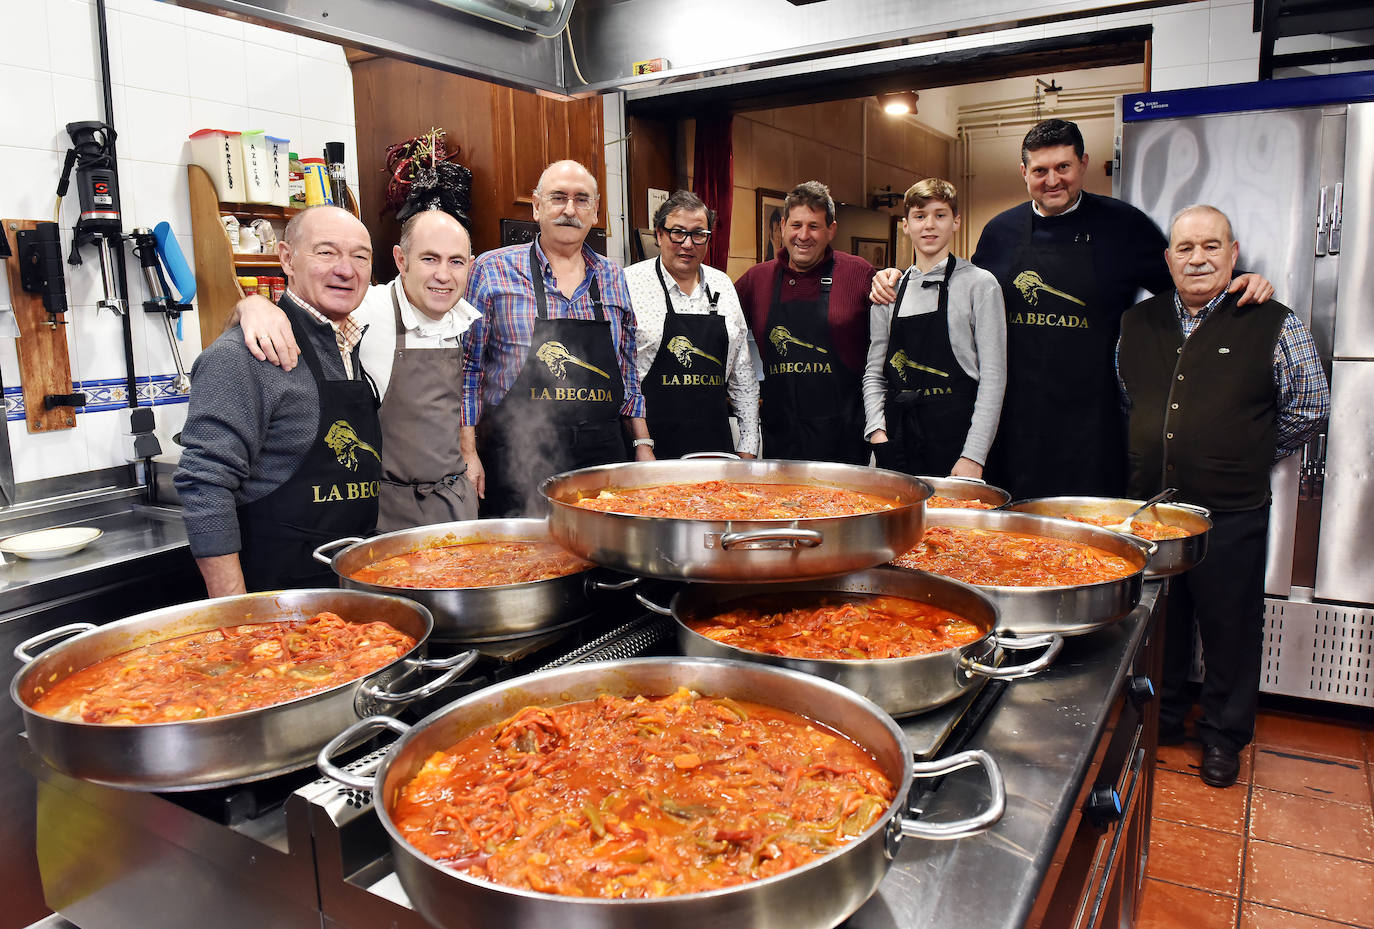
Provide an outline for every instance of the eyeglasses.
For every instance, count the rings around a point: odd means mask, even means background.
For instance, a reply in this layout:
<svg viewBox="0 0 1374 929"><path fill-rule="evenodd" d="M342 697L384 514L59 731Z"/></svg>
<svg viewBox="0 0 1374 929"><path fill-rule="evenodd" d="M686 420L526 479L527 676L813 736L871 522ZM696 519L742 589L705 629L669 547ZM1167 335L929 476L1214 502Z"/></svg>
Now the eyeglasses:
<svg viewBox="0 0 1374 929"><path fill-rule="evenodd" d="M560 210L565 209L570 200L578 212L586 212L593 209L597 201L597 197L581 194L570 197L565 192L558 191L543 195L543 199L550 205Z"/></svg>
<svg viewBox="0 0 1374 929"><path fill-rule="evenodd" d="M695 245L703 245L707 243L712 233L708 230L698 229L690 231L679 227L664 230L671 241L676 244L683 244L689 237Z"/></svg>

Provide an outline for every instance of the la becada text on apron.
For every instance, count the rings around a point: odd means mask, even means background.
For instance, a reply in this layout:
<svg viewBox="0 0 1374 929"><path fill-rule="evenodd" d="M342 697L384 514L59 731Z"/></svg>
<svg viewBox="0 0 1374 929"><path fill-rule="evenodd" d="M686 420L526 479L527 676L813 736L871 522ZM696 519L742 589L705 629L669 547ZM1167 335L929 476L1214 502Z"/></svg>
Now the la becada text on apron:
<svg viewBox="0 0 1374 929"><path fill-rule="evenodd" d="M320 410L317 431L303 460L290 478L263 497L237 508L241 539L240 561L247 590L254 591L336 585L333 572L312 559L312 551L323 543L347 536L365 536L374 531L377 522L382 440L376 391L354 356L354 378L343 380L325 379L317 352L307 334L303 312L284 296L280 305L288 317L302 358L316 383Z"/></svg>
<svg viewBox="0 0 1374 929"><path fill-rule="evenodd" d="M484 516L532 515L543 511L536 487L544 478L561 471L628 460L628 453L621 422L624 388L610 326L594 271L589 269L588 293L595 307L595 319L549 318L548 298L535 242L529 246L530 276L535 304L535 322L526 359L511 389L479 422L480 452L486 474L487 492L481 507Z"/></svg>
<svg viewBox="0 0 1374 929"><path fill-rule="evenodd" d="M432 524L477 518L476 497L463 475L468 467L460 452L458 423L461 410L463 355L461 345L437 348L407 348L407 330L401 315L400 294L402 286L398 277L390 286L396 340L389 383L380 410L384 455L379 501L378 531L386 532Z"/></svg>
<svg viewBox="0 0 1374 929"><path fill-rule="evenodd" d="M666 310L660 345L653 362L640 385L645 398L647 426L655 441L655 457L663 459L701 451L733 451L725 367L728 351L728 335L724 318L716 309L720 294L711 292L702 273L699 282L710 306L707 314L677 313L659 262L653 265L663 292Z"/></svg>
<svg viewBox="0 0 1374 929"><path fill-rule="evenodd" d="M904 275L896 295L890 327L888 350L884 365L887 387L885 418L888 442L873 446L879 465L908 473L941 476L949 473L961 455L970 425L979 383L965 372L955 356L949 337L948 309L950 277L957 261L952 254L946 260L941 280L922 281L922 287L935 286L938 290L936 312L899 316L901 305L911 275Z"/></svg>
<svg viewBox="0 0 1374 929"><path fill-rule="evenodd" d="M867 463L870 450L862 439L862 408L861 373L846 366L839 357L831 335L828 317L834 259L829 257L820 270L820 294L817 300L781 300L784 277L793 273L783 261L779 262L766 322L766 338L759 347L766 373L762 385L763 453L771 458Z"/></svg>
<svg viewBox="0 0 1374 929"><path fill-rule="evenodd" d="M1117 327L1107 316L1094 268L1088 233L1079 233L1072 242L1038 243L1033 236L1033 211L1028 208L1008 279L1002 282L1007 318L1008 379L997 436L987 462L988 480L1006 488L1017 498L1067 494L1120 496L1124 488L1125 466L1124 425L1112 363Z"/></svg>

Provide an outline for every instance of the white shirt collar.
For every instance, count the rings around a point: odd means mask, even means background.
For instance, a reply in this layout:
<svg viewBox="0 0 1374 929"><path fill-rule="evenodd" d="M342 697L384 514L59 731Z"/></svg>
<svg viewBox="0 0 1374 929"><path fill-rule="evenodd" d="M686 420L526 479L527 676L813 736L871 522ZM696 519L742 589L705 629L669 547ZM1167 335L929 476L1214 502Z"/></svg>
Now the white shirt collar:
<svg viewBox="0 0 1374 929"><path fill-rule="evenodd" d="M1083 201L1083 193L1081 190L1079 195L1075 202L1068 208L1053 216L1062 216L1067 215L1077 210ZM1042 212L1034 200L1031 200L1031 206L1033 211L1037 216L1049 218L1053 218Z"/></svg>
<svg viewBox="0 0 1374 929"><path fill-rule="evenodd" d="M482 314L462 297L440 320L434 320L413 305L404 290L400 276L391 282L399 301L401 321L408 332L413 332L425 338L440 339L456 339Z"/></svg>
<svg viewBox="0 0 1374 929"><path fill-rule="evenodd" d="M675 290L686 298L691 299L703 292L701 286L704 281L704 272L699 269L698 274L697 285L691 294L684 292L678 283L665 266L660 255L657 260L662 278L667 287L670 294Z"/></svg>

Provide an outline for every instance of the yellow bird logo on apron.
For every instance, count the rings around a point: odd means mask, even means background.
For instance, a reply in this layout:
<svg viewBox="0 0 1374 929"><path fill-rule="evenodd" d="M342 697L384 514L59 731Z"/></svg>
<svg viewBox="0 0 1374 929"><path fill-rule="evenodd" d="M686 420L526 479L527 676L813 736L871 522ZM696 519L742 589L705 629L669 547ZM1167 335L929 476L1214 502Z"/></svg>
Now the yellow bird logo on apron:
<svg viewBox="0 0 1374 929"><path fill-rule="evenodd" d="M949 378L948 373L911 360L901 348L892 357L888 363L894 368L903 381L907 380L906 370L911 369L921 371L940 377Z"/></svg>
<svg viewBox="0 0 1374 929"><path fill-rule="evenodd" d="M717 358L696 348L686 336L678 335L668 341L667 350L681 363L684 368L692 368L693 355L698 355L718 365L723 367L721 361Z"/></svg>
<svg viewBox="0 0 1374 929"><path fill-rule="evenodd" d="M579 359L572 355L562 343L557 341L549 341L542 344L536 352L536 356L539 360L544 362L554 376L564 380L567 376L567 367L570 363L591 371L609 380L609 374L601 369Z"/></svg>
<svg viewBox="0 0 1374 929"><path fill-rule="evenodd" d="M795 345L800 347L812 349L823 354L827 353L826 349L798 339L784 326L779 325L774 327L769 334L768 339L780 357L786 357L790 345Z"/></svg>
<svg viewBox="0 0 1374 929"><path fill-rule="evenodd" d="M358 452L365 452L380 460L378 452L371 446L360 439L351 425L344 420L339 420L332 423L323 441L334 453L340 465L353 471L357 470L359 462Z"/></svg>

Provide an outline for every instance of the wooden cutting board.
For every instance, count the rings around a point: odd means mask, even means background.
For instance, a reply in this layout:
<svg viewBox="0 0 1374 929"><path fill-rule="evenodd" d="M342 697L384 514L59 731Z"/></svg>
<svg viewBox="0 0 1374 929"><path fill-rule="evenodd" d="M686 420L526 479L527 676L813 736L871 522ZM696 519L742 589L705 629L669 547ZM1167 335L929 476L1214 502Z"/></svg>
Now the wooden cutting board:
<svg viewBox="0 0 1374 929"><path fill-rule="evenodd" d="M0 223L9 242L12 257L6 260L10 297L20 334L16 344L28 431L34 433L74 428L76 424L75 409L69 406L47 410L43 399L49 395L74 393L65 323L52 324L40 294L27 292L22 289L16 231L34 229L40 220L2 219Z"/></svg>

